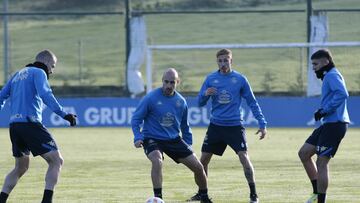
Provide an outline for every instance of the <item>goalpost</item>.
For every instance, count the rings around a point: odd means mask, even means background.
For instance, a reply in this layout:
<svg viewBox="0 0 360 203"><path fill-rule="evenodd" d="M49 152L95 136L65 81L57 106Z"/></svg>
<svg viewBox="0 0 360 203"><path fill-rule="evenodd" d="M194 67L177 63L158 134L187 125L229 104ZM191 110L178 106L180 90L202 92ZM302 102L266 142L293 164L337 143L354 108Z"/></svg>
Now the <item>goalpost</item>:
<svg viewBox="0 0 360 203"><path fill-rule="evenodd" d="M193 44L173 45L169 44L165 45L148 45L146 49L146 90L148 94L153 88L154 81L153 80L153 69L154 71L153 62L153 52L162 50L167 51L181 51L183 50L188 51L195 50L199 51L217 49L228 48L234 50L242 49L243 50L248 50L253 49L257 50L270 49L283 49L296 48L300 50L299 57L299 67L307 67L307 70L312 67L307 58L307 50L312 54L316 49L321 48L338 47L342 48L351 47L360 47L360 42L355 42L337 42L315 43L273 43L251 44ZM282 60L280 59L273 59L276 60ZM215 59L214 62L215 65Z"/></svg>

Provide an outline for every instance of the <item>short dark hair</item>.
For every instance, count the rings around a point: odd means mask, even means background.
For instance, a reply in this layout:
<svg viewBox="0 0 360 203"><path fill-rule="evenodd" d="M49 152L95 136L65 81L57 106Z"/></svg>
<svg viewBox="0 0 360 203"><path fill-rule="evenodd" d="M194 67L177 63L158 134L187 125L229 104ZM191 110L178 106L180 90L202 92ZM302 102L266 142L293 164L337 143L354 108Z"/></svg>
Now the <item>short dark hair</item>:
<svg viewBox="0 0 360 203"><path fill-rule="evenodd" d="M325 58L329 60L329 62L333 64L333 58L331 52L327 49L321 49L317 51L311 55L311 60L316 59L318 59Z"/></svg>
<svg viewBox="0 0 360 203"><path fill-rule="evenodd" d="M232 51L229 49L222 49L218 51L216 55L216 57L219 57L221 55L228 55L232 56Z"/></svg>

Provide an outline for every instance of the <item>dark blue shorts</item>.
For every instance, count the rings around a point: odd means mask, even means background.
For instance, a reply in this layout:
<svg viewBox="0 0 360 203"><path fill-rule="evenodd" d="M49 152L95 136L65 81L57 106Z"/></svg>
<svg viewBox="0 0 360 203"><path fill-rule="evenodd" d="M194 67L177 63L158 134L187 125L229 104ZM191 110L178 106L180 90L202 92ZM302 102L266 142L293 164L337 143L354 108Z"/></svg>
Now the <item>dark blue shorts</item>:
<svg viewBox="0 0 360 203"><path fill-rule="evenodd" d="M183 141L181 137L171 140L162 140L150 138L145 138L143 143L144 149L145 154L147 155L153 151L158 150L162 153L164 153L174 160L176 163L180 163L177 159L189 157L188 156L193 154L193 152L190 146Z"/></svg>
<svg viewBox="0 0 360 203"><path fill-rule="evenodd" d="M10 126L10 139L11 137L13 156L16 157L21 157L25 155L29 155L31 150L33 156L41 155L50 151L58 150L57 146L54 140L51 135L48 131L42 124L38 123L22 123L11 123Z"/></svg>
<svg viewBox="0 0 360 203"><path fill-rule="evenodd" d="M247 146L245 129L242 125L236 126L220 126L210 123L202 146L202 152L212 153L221 156L224 152L228 144L237 154L240 151L247 151Z"/></svg>
<svg viewBox="0 0 360 203"><path fill-rule="evenodd" d="M341 141L345 135L348 125L347 123L336 122L338 123L326 123L315 129L311 135L306 141L306 143L316 146L316 154L319 156L334 157L336 153Z"/></svg>

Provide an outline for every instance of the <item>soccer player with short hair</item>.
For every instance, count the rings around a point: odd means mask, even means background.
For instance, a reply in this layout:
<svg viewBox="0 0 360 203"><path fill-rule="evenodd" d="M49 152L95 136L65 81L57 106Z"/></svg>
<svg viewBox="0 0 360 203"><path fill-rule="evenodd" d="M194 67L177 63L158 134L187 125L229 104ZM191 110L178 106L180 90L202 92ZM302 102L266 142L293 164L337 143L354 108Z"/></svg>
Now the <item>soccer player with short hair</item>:
<svg viewBox="0 0 360 203"><path fill-rule="evenodd" d="M302 162L308 176L311 181L313 189L313 194L307 201L307 203L326 203L326 193L328 186L329 175L328 164L330 160L336 153L341 141L345 135L350 121L347 109L347 99L349 95L346 87L344 78L335 66L331 52L326 49L321 49L314 53L311 57L313 68L317 77L322 80L322 90L320 107L314 114L315 121L319 121L322 120L322 125L314 130L299 151L298 154ZM316 154L317 154L316 164L311 157Z"/></svg>
<svg viewBox="0 0 360 203"><path fill-rule="evenodd" d="M9 97L11 114L10 119L10 137L12 144L13 155L15 158L15 168L6 176L0 196L0 203L5 203L9 195L19 180L25 173L28 169L30 160L29 155L31 150L33 156L40 155L48 164L48 169L45 178L45 188L43 196L42 203L51 203L54 189L58 179L63 161L62 157L55 141L48 130L42 124L42 112L44 104L54 112L69 122L71 126L76 126L76 115L65 112L54 96L48 82L49 75L53 73L57 60L56 56L49 50L43 50L37 54L34 64L29 64L24 68L14 74L0 92L0 109L3 108L5 102Z"/></svg>
<svg viewBox="0 0 360 203"><path fill-rule="evenodd" d="M204 106L211 98L211 113L210 122L202 147L202 152L200 160L203 165L206 172L208 175L208 166L213 154L221 156L228 145L233 149L239 158L244 170L245 175L250 189L250 203L258 203L258 197L256 190L254 174L254 169L249 157L247 150L247 144L246 140L245 129L242 124L240 107L243 98L244 98L259 124L259 129L256 134L260 133L260 139L264 138L266 134L266 122L258 103L252 91L249 83L246 77L232 69L232 52L228 49L221 49L216 54L218 69L207 76L198 95L199 106ZM194 201L199 199L198 193L188 200Z"/></svg>
<svg viewBox="0 0 360 203"><path fill-rule="evenodd" d="M180 81L176 70L172 68L168 68L164 73L162 78L163 86L154 90L145 96L141 101L133 115L131 123L134 136L134 144L136 148L143 147L146 155L152 164L151 175L154 193L154 196L162 198L162 175L163 153L167 154L171 158L177 163L182 163L190 169L194 174L196 183L199 187L200 194L199 196L202 203L211 203L207 193L207 178L203 166L197 158L191 148L192 142L192 133L188 121L188 107L185 99L175 90ZM179 136L181 130L182 137Z"/></svg>

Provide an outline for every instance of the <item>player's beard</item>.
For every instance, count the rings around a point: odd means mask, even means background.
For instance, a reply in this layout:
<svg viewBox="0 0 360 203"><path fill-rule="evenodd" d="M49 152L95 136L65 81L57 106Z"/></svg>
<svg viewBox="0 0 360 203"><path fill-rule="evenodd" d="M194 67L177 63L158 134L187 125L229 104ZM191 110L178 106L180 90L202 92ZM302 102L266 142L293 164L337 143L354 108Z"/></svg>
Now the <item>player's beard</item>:
<svg viewBox="0 0 360 203"><path fill-rule="evenodd" d="M330 63L328 64L316 71L315 72L316 75L318 79L319 79L323 80L324 76L325 73L329 71L334 67L336 66L332 63Z"/></svg>
<svg viewBox="0 0 360 203"><path fill-rule="evenodd" d="M224 66L221 66L220 71L222 73L228 73L230 71L230 67L226 65L222 65Z"/></svg>
<svg viewBox="0 0 360 203"><path fill-rule="evenodd" d="M169 96L173 95L173 90L170 88L165 88L164 90L164 94L167 96Z"/></svg>

